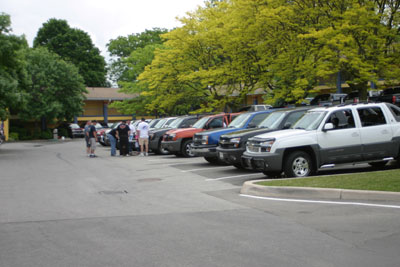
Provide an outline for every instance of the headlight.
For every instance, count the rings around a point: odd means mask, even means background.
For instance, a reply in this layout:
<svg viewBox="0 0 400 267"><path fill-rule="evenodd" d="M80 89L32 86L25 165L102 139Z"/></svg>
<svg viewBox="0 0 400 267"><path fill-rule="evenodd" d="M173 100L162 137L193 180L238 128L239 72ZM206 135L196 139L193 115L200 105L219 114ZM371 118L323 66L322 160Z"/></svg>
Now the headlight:
<svg viewBox="0 0 400 267"><path fill-rule="evenodd" d="M202 145L207 145L208 143L208 136L202 136L202 142L201 140Z"/></svg>
<svg viewBox="0 0 400 267"><path fill-rule="evenodd" d="M270 152L271 150L272 145L273 145L275 141L274 139L272 140L268 140L260 143L261 152Z"/></svg>
<svg viewBox="0 0 400 267"><path fill-rule="evenodd" d="M238 137L240 138L233 138L229 141L234 144L232 145L237 148L238 146L239 148L240 143L240 139L242 138Z"/></svg>
<svg viewBox="0 0 400 267"><path fill-rule="evenodd" d="M174 133L169 135L173 140L175 140L176 134Z"/></svg>

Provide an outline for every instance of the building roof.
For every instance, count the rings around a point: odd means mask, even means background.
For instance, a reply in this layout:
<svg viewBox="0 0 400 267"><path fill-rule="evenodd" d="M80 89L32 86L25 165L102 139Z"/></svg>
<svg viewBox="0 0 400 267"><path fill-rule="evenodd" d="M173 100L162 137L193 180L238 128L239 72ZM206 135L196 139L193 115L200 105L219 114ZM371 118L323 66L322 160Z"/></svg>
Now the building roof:
<svg viewBox="0 0 400 267"><path fill-rule="evenodd" d="M138 96L136 95L138 94L127 94L119 92L120 88L114 88L94 87L86 87L86 90L89 92L84 94L86 98L86 100L121 100L130 99Z"/></svg>

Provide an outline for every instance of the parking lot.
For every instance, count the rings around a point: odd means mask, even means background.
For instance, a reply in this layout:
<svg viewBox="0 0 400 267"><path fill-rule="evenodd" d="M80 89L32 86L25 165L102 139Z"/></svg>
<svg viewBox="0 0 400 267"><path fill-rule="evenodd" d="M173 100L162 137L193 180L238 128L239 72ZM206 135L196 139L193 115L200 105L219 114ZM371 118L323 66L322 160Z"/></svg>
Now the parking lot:
<svg viewBox="0 0 400 267"><path fill-rule="evenodd" d="M244 181L266 177L261 173L239 170L230 166L211 165L201 158L178 158L172 155L140 157L110 157L110 147L97 147L98 158L88 158L85 154L84 141L80 139L71 141L22 142L3 145L0 150L0 266L398 266L400 241L399 223L400 213L398 209L351 205L341 205L317 203L301 203L252 199L239 196L239 191ZM323 171L327 174L346 172L349 168L345 170ZM359 170L371 170L362 165Z"/></svg>

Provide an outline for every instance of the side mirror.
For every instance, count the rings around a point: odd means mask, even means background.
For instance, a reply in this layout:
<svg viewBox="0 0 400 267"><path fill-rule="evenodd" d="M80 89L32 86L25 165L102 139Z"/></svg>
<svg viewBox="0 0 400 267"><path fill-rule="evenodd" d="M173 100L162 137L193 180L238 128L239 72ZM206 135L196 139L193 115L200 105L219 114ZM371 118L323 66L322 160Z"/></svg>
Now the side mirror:
<svg viewBox="0 0 400 267"><path fill-rule="evenodd" d="M288 129L293 125L289 122L287 122L286 124L285 122L283 129Z"/></svg>
<svg viewBox="0 0 400 267"><path fill-rule="evenodd" d="M247 128L256 128L257 126L257 125L250 123Z"/></svg>
<svg viewBox="0 0 400 267"><path fill-rule="evenodd" d="M331 123L326 123L323 128L323 131L328 131L334 129L334 125Z"/></svg>

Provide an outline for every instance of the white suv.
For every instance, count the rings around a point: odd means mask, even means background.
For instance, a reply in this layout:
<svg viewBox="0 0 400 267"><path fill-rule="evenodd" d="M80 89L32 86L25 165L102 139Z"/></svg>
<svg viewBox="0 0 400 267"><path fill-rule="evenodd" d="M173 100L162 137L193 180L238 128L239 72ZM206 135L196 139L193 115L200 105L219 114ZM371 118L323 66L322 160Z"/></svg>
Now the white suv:
<svg viewBox="0 0 400 267"><path fill-rule="evenodd" d="M366 162L375 167L383 166L390 160L399 157L400 137L400 108L389 103L370 103L368 104L356 104L314 109L310 110L293 125L292 129L278 131L256 136L248 140L246 151L242 157L242 162L245 167L262 171L269 176L276 176L284 172L287 177L304 177L312 174L320 168L333 167L338 164Z"/></svg>

